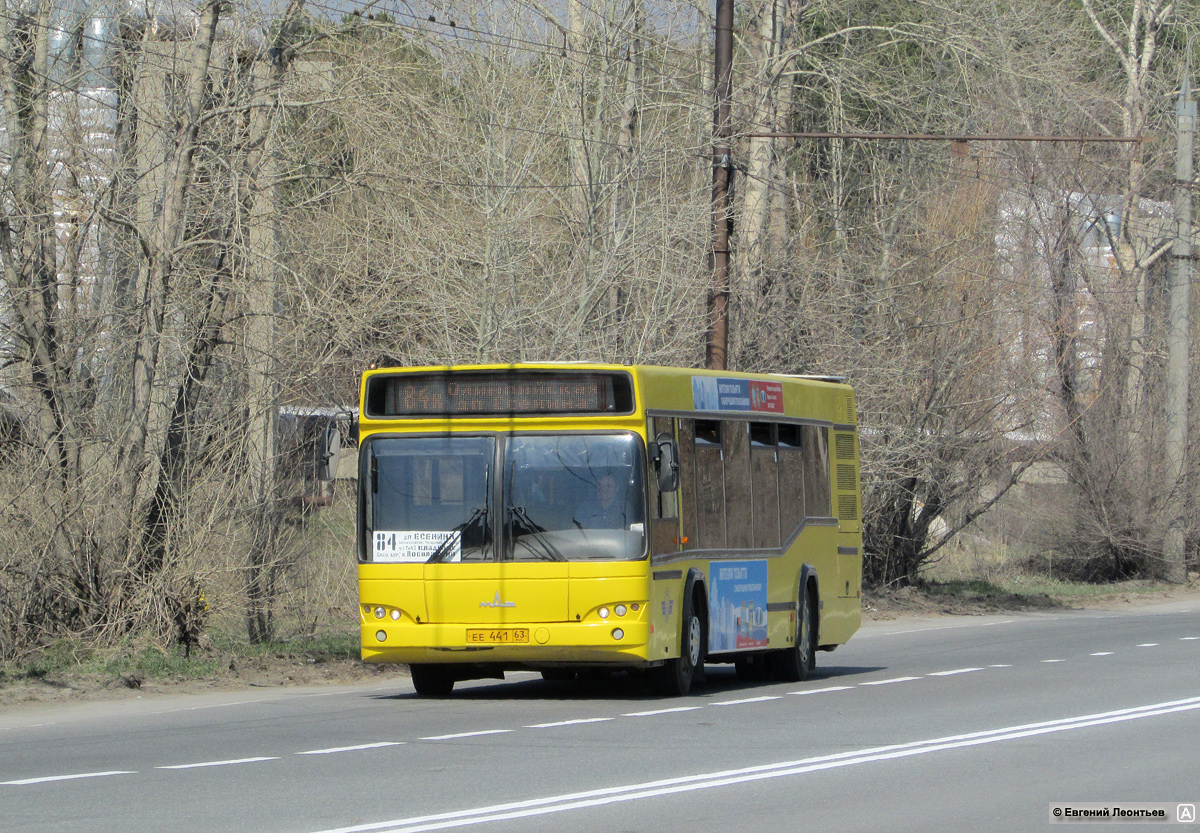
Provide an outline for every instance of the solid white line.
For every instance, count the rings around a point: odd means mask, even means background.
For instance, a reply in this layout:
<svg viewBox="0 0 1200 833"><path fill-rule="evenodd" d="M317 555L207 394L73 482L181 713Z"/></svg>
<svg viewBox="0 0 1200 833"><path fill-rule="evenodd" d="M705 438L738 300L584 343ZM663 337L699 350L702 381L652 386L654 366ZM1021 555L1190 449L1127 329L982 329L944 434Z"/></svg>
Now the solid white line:
<svg viewBox="0 0 1200 833"><path fill-rule="evenodd" d="M46 776L0 782L0 785L25 785L59 781L120 775L131 774L137 774L133 771L104 771L100 772L95 772L53 776Z"/></svg>
<svg viewBox="0 0 1200 833"><path fill-rule="evenodd" d="M180 770L196 768L232 765L265 761L280 760L276 757L252 757L248 758L194 763L178 765L162 766L155 767L156 769L171 770Z"/></svg>
<svg viewBox="0 0 1200 833"><path fill-rule="evenodd" d="M1159 643L1145 643L1137 645L1137 647L1155 647L1159 645Z"/></svg>
<svg viewBox="0 0 1200 833"><path fill-rule="evenodd" d="M919 677L911 676L905 676L903 677L893 678L882 680L860 683L861 686L871 686L882 685L899 682L912 681L920 679Z"/></svg>
<svg viewBox="0 0 1200 833"><path fill-rule="evenodd" d="M509 729L491 729L489 730L484 730L426 737L418 738L422 740L426 741L447 740L479 736L508 733L514 730Z"/></svg>
<svg viewBox="0 0 1200 833"><path fill-rule="evenodd" d="M702 709L704 707L698 706L682 706L678 707L668 708L639 712L623 714L624 717L644 717L672 713L683 712Z"/></svg>
<svg viewBox="0 0 1200 833"><path fill-rule="evenodd" d="M788 692L792 695L806 695L839 691L852 690L853 686L832 686L823 688L801 691Z"/></svg>
<svg viewBox="0 0 1200 833"><path fill-rule="evenodd" d="M312 750L294 753L298 755L316 755L355 751L399 745L403 745L404 742L377 742L358 745Z"/></svg>
<svg viewBox="0 0 1200 833"><path fill-rule="evenodd" d="M1104 651L1100 652L1096 652L1089 655L1093 656L1108 656L1113 655L1114 652L1108 651Z"/></svg>
<svg viewBox="0 0 1200 833"><path fill-rule="evenodd" d="M982 667L966 667L968 668L963 668L945 671L933 672L927 675L935 677L948 676L984 670Z"/></svg>
<svg viewBox="0 0 1200 833"><path fill-rule="evenodd" d="M557 727L610 721L616 719L611 717L597 717L593 718L586 718L576 719L525 726L524 728L536 729Z"/></svg>
<svg viewBox="0 0 1200 833"><path fill-rule="evenodd" d="M727 706L747 704L782 699L778 696L765 695L756 697L725 701L712 702L708 705L715 706Z"/></svg>
<svg viewBox="0 0 1200 833"><path fill-rule="evenodd" d="M769 779L1035 736L1200 709L1200 697L1183 700L931 739L783 762L534 799L471 809L330 829L319 833L365 833L369 831L386 831L390 833L418 833L546 814Z"/></svg>

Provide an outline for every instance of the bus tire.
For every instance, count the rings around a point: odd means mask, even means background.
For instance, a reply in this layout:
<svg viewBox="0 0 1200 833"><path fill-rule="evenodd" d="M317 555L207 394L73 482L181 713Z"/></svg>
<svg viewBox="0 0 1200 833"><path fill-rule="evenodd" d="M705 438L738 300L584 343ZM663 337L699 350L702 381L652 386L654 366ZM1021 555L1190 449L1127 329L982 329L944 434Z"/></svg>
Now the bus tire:
<svg viewBox="0 0 1200 833"><path fill-rule="evenodd" d="M810 587L804 586L799 593L796 634L794 643L792 647L771 655L773 673L780 681L797 682L806 680L815 665L816 622L815 618L816 608L814 593Z"/></svg>
<svg viewBox="0 0 1200 833"><path fill-rule="evenodd" d="M434 664L412 664L409 669L415 691L420 697L446 697L451 693L455 682L455 678L449 666Z"/></svg>
<svg viewBox="0 0 1200 833"><path fill-rule="evenodd" d="M661 667L657 668L656 681L658 690L666 696L684 696L689 692L698 669L703 660L704 638L704 624L693 594L688 594L684 599L682 610L680 656L666 661Z"/></svg>

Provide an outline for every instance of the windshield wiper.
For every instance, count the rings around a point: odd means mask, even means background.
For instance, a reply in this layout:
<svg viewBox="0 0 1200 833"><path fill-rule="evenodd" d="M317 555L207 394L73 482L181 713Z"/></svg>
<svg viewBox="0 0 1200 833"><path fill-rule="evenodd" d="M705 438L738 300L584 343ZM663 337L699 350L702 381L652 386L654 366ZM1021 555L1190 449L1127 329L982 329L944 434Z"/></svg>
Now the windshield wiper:
<svg viewBox="0 0 1200 833"><path fill-rule="evenodd" d="M436 563L443 562L456 548L456 544L461 541L466 530L473 524L482 519L486 520L487 512L486 507L478 507L472 513L467 520L452 529L450 534L437 548L431 556L427 559L426 563Z"/></svg>
<svg viewBox="0 0 1200 833"><path fill-rule="evenodd" d="M566 557L550 542L546 536L547 530L533 521L528 515L523 506L517 505L509 505L508 510L510 515L522 524L524 532L519 531L517 525L513 523L514 552L517 537L521 535L531 536L541 549L540 559L552 561L567 561Z"/></svg>

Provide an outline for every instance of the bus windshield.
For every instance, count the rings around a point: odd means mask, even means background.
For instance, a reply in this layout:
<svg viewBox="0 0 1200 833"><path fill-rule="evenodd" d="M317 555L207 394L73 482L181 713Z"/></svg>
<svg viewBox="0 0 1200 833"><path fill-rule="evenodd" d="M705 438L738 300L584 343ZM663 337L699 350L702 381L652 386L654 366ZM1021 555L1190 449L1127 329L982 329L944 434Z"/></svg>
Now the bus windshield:
<svg viewBox="0 0 1200 833"><path fill-rule="evenodd" d="M644 459L640 439L632 434L514 434L501 436L400 437L378 438L367 444L367 466L371 486L364 493L366 559L380 563L485 561L496 560L547 561L630 560L644 556ZM492 476L497 442L502 444L502 478Z"/></svg>

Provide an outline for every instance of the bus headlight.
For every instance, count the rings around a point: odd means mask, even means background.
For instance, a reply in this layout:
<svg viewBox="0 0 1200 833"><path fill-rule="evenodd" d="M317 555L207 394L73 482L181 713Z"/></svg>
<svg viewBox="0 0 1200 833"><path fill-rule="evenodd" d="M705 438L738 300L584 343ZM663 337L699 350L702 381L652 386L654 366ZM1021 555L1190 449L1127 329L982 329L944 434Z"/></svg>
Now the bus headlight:
<svg viewBox="0 0 1200 833"><path fill-rule="evenodd" d="M619 604L615 606L614 611L618 617L622 617L626 614L627 610L626 606L623 604Z"/></svg>
<svg viewBox="0 0 1200 833"><path fill-rule="evenodd" d="M381 619L385 617L386 613L385 608L381 606L377 606L374 610L374 614L377 619Z"/></svg>
<svg viewBox="0 0 1200 833"><path fill-rule="evenodd" d="M613 628L612 635L615 640L619 640L623 639L624 633L621 628Z"/></svg>
<svg viewBox="0 0 1200 833"><path fill-rule="evenodd" d="M401 617L401 611L398 609L392 609L390 614L390 618L394 621L398 621Z"/></svg>
<svg viewBox="0 0 1200 833"><path fill-rule="evenodd" d="M608 607L601 607L598 612L601 619L607 619L610 614Z"/></svg>
<svg viewBox="0 0 1200 833"><path fill-rule="evenodd" d="M385 642L387 637L386 631L382 630L376 631L376 639L380 642Z"/></svg>

